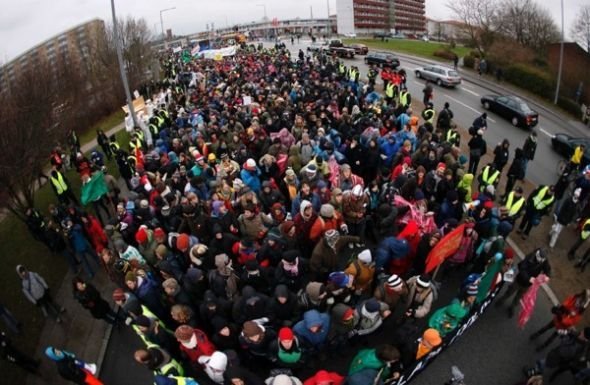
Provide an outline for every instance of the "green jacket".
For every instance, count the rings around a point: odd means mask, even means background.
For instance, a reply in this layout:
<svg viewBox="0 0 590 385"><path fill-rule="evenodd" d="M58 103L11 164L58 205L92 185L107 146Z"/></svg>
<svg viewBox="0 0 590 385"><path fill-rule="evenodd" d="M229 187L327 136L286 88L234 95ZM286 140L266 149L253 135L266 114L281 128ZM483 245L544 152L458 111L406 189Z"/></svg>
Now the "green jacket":
<svg viewBox="0 0 590 385"><path fill-rule="evenodd" d="M349 376L362 370L367 369L373 369L380 370L386 364L376 357L376 349L362 349L356 354L351 363L348 374ZM389 370L384 370L381 378L387 378L388 374L384 372Z"/></svg>
<svg viewBox="0 0 590 385"><path fill-rule="evenodd" d="M428 324L430 328L436 329L440 334L443 337L450 332L457 328L460 322L467 314L469 309L463 307L457 299L454 299L450 304L445 307L438 309L431 317Z"/></svg>

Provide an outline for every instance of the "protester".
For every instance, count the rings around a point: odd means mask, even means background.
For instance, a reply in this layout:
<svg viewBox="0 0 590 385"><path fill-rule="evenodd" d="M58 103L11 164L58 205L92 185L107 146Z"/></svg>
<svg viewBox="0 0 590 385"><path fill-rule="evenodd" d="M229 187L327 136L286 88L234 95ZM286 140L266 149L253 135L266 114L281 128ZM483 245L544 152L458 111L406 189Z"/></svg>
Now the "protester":
<svg viewBox="0 0 590 385"><path fill-rule="evenodd" d="M57 323L61 323L62 320L60 315L67 310L55 303L50 292L50 290L44 278L37 273L27 270L27 268L22 265L18 265L16 268L17 273L22 281L22 290L27 299L35 305L41 308L44 317L47 318L51 312Z"/></svg>

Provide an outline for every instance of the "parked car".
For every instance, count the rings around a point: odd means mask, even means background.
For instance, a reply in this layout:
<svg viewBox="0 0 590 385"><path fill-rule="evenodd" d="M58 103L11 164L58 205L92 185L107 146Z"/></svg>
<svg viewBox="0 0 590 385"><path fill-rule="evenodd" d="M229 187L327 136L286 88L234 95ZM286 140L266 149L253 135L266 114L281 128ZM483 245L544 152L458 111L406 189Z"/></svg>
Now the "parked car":
<svg viewBox="0 0 590 385"><path fill-rule="evenodd" d="M590 138L574 137L568 134L562 133L558 133L552 137L551 141L553 149L559 154L568 160L571 157L576 147L582 144L586 147L584 155L582 161L583 166L590 164Z"/></svg>
<svg viewBox="0 0 590 385"><path fill-rule="evenodd" d="M457 71L453 69L439 65L433 65L431 66L419 67L414 70L416 77L425 79L434 82L440 86L445 85L443 86L453 87L461 83L461 78Z"/></svg>
<svg viewBox="0 0 590 385"><path fill-rule="evenodd" d="M310 52L320 52L326 45L325 43L319 42L313 42L307 47L307 51Z"/></svg>
<svg viewBox="0 0 590 385"><path fill-rule="evenodd" d="M344 36L348 38L355 38L357 37L356 33L345 33Z"/></svg>
<svg viewBox="0 0 590 385"><path fill-rule="evenodd" d="M393 54L385 52L371 52L366 55L364 59L365 64L372 64L377 65L381 67L388 67L394 69L400 66L400 62L398 58L393 55Z"/></svg>
<svg viewBox="0 0 590 385"><path fill-rule="evenodd" d="M353 44L349 47L352 48L355 50L355 54L360 55L364 55L368 54L368 48L366 45L362 44Z"/></svg>
<svg viewBox="0 0 590 385"><path fill-rule="evenodd" d="M518 97L511 95L486 95L481 98L481 103L484 108L493 112L509 120L512 124L514 126L526 128L532 128L538 124L538 113L531 109L525 101Z"/></svg>

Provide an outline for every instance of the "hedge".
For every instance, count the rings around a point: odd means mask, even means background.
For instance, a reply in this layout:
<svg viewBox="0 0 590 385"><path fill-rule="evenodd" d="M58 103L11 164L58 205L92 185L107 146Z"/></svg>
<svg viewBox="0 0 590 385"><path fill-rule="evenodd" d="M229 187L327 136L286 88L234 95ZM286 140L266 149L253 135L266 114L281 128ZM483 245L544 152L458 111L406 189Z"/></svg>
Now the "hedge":
<svg viewBox="0 0 590 385"><path fill-rule="evenodd" d="M504 79L514 85L527 90L532 93L548 99L552 97L555 87L554 82L550 75L538 69L525 65L517 63L518 64L513 64L504 69Z"/></svg>
<svg viewBox="0 0 590 385"><path fill-rule="evenodd" d="M576 117L580 117L582 113L581 106L573 100L568 98L562 97L560 96L558 99L557 105L566 111L567 111L571 113Z"/></svg>
<svg viewBox="0 0 590 385"><path fill-rule="evenodd" d="M446 49L439 49L433 52L433 56L435 56L443 58L449 60L454 60L456 56L456 54L450 50Z"/></svg>
<svg viewBox="0 0 590 385"><path fill-rule="evenodd" d="M467 68L474 69L475 59L473 56L469 55L463 57L463 66Z"/></svg>

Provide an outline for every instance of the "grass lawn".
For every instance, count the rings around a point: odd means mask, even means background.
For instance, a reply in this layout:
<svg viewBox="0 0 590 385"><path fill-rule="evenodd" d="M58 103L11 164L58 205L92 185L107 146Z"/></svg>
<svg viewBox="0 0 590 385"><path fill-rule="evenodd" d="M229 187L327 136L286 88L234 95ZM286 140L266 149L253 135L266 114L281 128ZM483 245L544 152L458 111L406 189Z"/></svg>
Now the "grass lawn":
<svg viewBox="0 0 590 385"><path fill-rule="evenodd" d="M45 245L33 239L24 223L9 213L6 218L0 222L0 254L3 260L3 268L0 272L0 303L8 308L23 325L23 335L11 337L20 350L36 358L42 358L43 352L35 351L44 325L44 319L40 311L25 298L21 290L20 280L15 271L16 265L23 264L33 271L37 272L45 278L49 286L55 290L60 286L67 271L67 265L63 256L50 253ZM1 383L12 384L24 384L26 375L23 369L0 359L0 372L4 379ZM49 184L45 185L35 193L35 206L46 216L48 204L58 202ZM94 129L89 129L86 136L81 136L81 143L85 143L94 138L96 128L101 127L107 130L119 123L123 116L122 110L102 120ZM78 197L81 183L79 176L75 170L69 170L66 175ZM115 134L119 142L124 149L130 138L124 129ZM106 164L110 173L118 179L119 173L115 162L111 161ZM0 321L0 330L4 330L4 325ZM60 303L59 297L55 300Z"/></svg>
<svg viewBox="0 0 590 385"><path fill-rule="evenodd" d="M96 129L103 129L105 132L120 123L124 120L125 114L122 109L116 109L118 110L108 116L107 116L94 125L88 128L83 132L79 133L80 143L87 143L96 138Z"/></svg>
<svg viewBox="0 0 590 385"><path fill-rule="evenodd" d="M390 51L405 53L441 61L446 61L445 59L432 55L436 50L448 48L448 44L437 42L425 42L421 40L395 39L390 39L386 42L379 39L374 39L368 38L366 39L348 39L344 40L345 44L364 44L371 48L381 50L392 50ZM462 57L469 53L472 49L462 46L457 46L451 50L460 57Z"/></svg>

